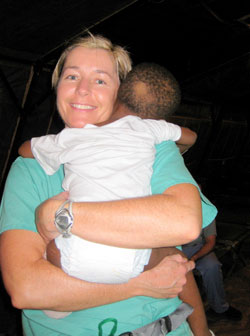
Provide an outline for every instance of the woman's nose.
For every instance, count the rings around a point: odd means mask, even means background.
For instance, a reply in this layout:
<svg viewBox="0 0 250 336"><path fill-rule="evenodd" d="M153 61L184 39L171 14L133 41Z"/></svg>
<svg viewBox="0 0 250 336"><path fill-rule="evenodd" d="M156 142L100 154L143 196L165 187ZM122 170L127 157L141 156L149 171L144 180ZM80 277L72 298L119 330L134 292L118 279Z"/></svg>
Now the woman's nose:
<svg viewBox="0 0 250 336"><path fill-rule="evenodd" d="M78 83L77 88L77 92L82 95L87 95L90 91L90 86L88 80L84 79L81 79Z"/></svg>

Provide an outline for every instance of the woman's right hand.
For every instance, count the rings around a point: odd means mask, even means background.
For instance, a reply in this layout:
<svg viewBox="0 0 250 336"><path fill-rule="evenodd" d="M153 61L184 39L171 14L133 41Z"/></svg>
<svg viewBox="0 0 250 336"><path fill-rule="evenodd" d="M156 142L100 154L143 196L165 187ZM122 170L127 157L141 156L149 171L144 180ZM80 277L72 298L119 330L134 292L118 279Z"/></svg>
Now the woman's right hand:
<svg viewBox="0 0 250 336"><path fill-rule="evenodd" d="M130 280L132 286L136 286L138 291L139 291L138 295L148 296L156 298L172 298L177 296L182 290L186 282L186 275L190 270L194 269L195 265L193 261L189 261L185 258L178 254L175 255L167 256L156 266L150 270L146 271L142 273L137 277Z"/></svg>

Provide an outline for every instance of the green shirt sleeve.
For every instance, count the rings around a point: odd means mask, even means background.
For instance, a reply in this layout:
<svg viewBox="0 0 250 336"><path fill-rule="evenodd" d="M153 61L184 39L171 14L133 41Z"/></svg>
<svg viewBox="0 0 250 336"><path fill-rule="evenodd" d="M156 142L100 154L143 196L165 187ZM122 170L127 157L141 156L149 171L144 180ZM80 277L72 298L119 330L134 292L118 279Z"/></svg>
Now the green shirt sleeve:
<svg viewBox="0 0 250 336"><path fill-rule="evenodd" d="M23 229L36 232L35 219L35 210L37 206L47 199L57 194L62 191L61 183L63 176L63 170L61 169L55 174L51 176L47 176L37 162L33 159L24 159L20 157L13 163L6 182L5 189L1 202L0 231L1 233L7 230L14 229Z"/></svg>

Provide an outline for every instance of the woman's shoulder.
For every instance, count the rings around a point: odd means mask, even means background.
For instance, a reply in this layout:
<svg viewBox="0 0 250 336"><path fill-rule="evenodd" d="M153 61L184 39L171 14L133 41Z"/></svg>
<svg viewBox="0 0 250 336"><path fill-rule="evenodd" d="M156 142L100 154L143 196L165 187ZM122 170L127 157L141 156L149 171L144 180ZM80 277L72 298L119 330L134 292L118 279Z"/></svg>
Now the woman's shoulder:
<svg viewBox="0 0 250 336"><path fill-rule="evenodd" d="M38 178L48 178L48 176L44 171L43 169L37 161L38 160L28 158L24 158L19 156L12 164L11 168L9 173L17 173L19 174L22 170L23 174L25 172L28 174L33 175L37 175ZM63 173L63 169L59 169L58 171L58 175L64 174Z"/></svg>
<svg viewBox="0 0 250 336"><path fill-rule="evenodd" d="M1 232L11 229L25 229L33 231L36 231L34 220L34 215L36 207L45 200L61 192L62 190L61 184L63 175L63 170L61 169L53 175L51 176L46 175L35 159L26 159L19 157L13 162L6 181L4 191L1 202L0 217L0 232Z"/></svg>
<svg viewBox="0 0 250 336"><path fill-rule="evenodd" d="M39 164L35 159L30 159L26 158L18 157L13 163L11 167L7 178L6 185L7 188L14 187L15 185L29 188L37 189L40 194L45 193L47 198L53 196L57 193L61 192L62 190L61 186L64 175L63 166L53 175L47 175Z"/></svg>

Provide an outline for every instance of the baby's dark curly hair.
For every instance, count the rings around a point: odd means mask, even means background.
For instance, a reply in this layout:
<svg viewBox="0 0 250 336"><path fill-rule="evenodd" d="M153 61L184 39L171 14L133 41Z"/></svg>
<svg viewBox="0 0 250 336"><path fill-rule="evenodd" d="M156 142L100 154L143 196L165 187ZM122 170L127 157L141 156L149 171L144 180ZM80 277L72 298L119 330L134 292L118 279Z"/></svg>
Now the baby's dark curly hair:
<svg viewBox="0 0 250 336"><path fill-rule="evenodd" d="M154 63L140 63L133 68L128 74L124 81L121 84L118 93L118 97L119 101L128 107L133 112L142 118L155 119L163 119L167 116L173 114L180 104L181 94L180 86L174 76L164 67Z"/></svg>

